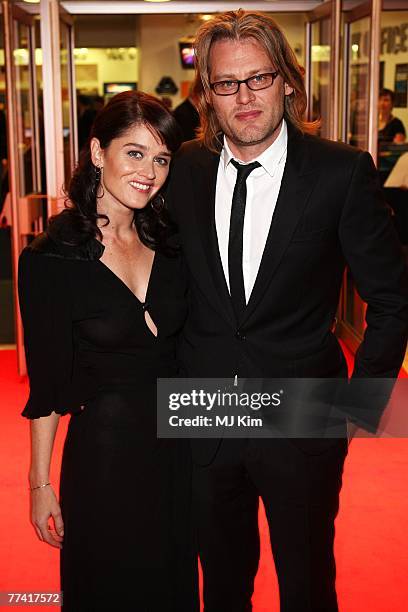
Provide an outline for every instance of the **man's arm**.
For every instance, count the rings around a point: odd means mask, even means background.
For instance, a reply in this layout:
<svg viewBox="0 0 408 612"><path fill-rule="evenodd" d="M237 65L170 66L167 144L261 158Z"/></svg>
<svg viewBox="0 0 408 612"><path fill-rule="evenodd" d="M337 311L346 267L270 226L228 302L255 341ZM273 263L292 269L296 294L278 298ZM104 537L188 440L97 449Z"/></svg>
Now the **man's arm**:
<svg viewBox="0 0 408 612"><path fill-rule="evenodd" d="M373 379L396 378L402 363L406 348L408 333L408 283L407 268L402 254L402 250L392 224L390 216L382 197L376 170L370 155L362 152L358 157L351 178L347 197L339 224L339 235L344 255L349 266L359 294L367 304L366 319L367 325L362 342L356 354L352 379L368 378ZM352 382L353 417L368 429L375 431L386 403L385 396L391 392L392 384L380 387L380 381L371 381L364 384L360 381ZM363 395L365 399L361 405Z"/></svg>

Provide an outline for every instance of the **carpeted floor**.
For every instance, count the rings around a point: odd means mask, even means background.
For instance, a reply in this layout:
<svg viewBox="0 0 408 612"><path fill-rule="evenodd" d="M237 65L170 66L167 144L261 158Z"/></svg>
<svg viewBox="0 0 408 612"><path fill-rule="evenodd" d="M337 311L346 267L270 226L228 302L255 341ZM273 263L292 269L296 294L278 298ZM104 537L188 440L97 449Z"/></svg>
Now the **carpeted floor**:
<svg viewBox="0 0 408 612"><path fill-rule="evenodd" d="M408 439L356 439L352 442L345 470L340 512L337 522L336 552L338 571L337 585L341 612L406 612L408 599ZM58 551L38 541L29 520L27 469L29 458L28 422L20 416L27 394L27 382L17 377L15 351L0 351L0 396L1 414L0 437L0 590L9 592L27 590L52 592L58 590ZM279 610L276 580L271 557L266 523L261 510L260 521L262 552L254 599L254 612L275 612ZM57 488L59 463L67 419L63 418L58 433L51 480ZM36 610L50 610L37 605Z"/></svg>

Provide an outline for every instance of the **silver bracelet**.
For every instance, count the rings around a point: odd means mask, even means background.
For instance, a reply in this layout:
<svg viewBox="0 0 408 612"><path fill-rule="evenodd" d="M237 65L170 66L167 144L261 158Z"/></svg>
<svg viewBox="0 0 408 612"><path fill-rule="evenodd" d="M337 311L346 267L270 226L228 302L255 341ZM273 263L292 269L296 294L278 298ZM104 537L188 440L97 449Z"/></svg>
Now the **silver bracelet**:
<svg viewBox="0 0 408 612"><path fill-rule="evenodd" d="M34 487L30 487L30 491L32 491L38 489L43 488L51 484L52 483L48 482L47 483Z"/></svg>

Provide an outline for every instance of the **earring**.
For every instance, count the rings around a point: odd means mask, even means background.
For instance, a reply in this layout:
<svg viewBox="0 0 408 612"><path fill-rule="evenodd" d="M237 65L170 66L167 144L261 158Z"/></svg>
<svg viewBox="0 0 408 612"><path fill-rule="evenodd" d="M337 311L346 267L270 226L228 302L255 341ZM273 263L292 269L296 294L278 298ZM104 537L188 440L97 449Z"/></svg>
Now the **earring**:
<svg viewBox="0 0 408 612"><path fill-rule="evenodd" d="M101 167L97 166L94 166L94 177L95 187L97 187L101 179Z"/></svg>
<svg viewBox="0 0 408 612"><path fill-rule="evenodd" d="M164 198L162 194L157 194L154 199L151 200L150 205L153 210L156 214L160 214L165 206L165 202Z"/></svg>
<svg viewBox="0 0 408 612"><path fill-rule="evenodd" d="M103 197L104 193L103 185L101 184L101 180L103 167L98 166L94 166L94 188L97 199ZM102 193L98 194L99 187L103 188L102 189Z"/></svg>

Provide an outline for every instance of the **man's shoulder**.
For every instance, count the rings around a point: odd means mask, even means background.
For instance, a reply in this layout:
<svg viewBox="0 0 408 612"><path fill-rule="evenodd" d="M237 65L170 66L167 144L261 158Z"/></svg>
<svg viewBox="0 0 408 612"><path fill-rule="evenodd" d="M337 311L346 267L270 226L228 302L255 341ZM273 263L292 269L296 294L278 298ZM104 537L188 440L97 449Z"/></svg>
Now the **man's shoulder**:
<svg viewBox="0 0 408 612"><path fill-rule="evenodd" d="M314 169L324 173L330 173L331 177L338 176L352 172L362 158L366 158L368 164L370 155L362 150L344 143L330 140L306 133L297 136L296 141L292 141L292 145L288 144L288 157L296 158L303 168Z"/></svg>
<svg viewBox="0 0 408 612"><path fill-rule="evenodd" d="M330 158L335 158L349 160L354 160L361 155L363 151L360 149L342 142L330 140L322 137L306 133L302 136L312 152L322 156L327 156Z"/></svg>
<svg viewBox="0 0 408 612"><path fill-rule="evenodd" d="M201 165L211 161L220 155L209 150L200 139L195 139L183 143L174 158L174 163L176 166Z"/></svg>

